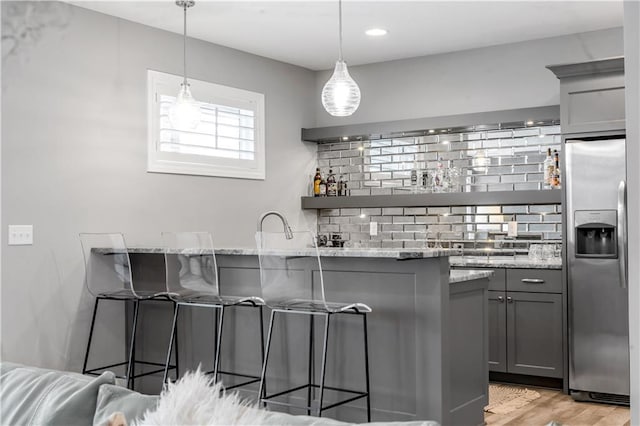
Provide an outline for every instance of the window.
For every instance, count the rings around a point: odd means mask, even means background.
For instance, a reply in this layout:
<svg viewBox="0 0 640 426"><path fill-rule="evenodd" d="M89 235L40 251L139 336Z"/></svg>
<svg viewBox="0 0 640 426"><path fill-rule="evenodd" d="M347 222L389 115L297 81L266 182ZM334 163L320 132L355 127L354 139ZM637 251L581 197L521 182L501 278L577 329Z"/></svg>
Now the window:
<svg viewBox="0 0 640 426"><path fill-rule="evenodd" d="M265 179L264 104L264 94L215 84L189 78L191 90L200 107L200 122L194 130L180 130L173 128L169 119L169 113L184 77L148 70L148 172L172 173L254 179Z"/></svg>

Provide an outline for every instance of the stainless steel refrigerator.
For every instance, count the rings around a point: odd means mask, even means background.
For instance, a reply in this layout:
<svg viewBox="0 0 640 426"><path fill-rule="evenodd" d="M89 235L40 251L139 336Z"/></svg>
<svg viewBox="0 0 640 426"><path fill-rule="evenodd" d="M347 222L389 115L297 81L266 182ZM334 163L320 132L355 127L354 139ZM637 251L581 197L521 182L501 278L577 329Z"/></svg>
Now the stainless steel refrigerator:
<svg viewBox="0 0 640 426"><path fill-rule="evenodd" d="M625 141L622 137L608 139L596 138L565 139L565 167L566 225L569 326L569 389L574 399L623 404L629 404L630 381L629 372L628 303L626 260L627 246L626 223L626 194Z"/></svg>

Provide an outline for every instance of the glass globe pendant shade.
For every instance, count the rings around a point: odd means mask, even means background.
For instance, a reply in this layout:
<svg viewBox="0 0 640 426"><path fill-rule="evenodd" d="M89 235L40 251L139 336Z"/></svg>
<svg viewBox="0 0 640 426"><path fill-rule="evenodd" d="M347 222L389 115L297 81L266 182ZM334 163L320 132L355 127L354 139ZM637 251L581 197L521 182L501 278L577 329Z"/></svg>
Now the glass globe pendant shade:
<svg viewBox="0 0 640 426"><path fill-rule="evenodd" d="M169 118L173 127L178 130L193 130L200 124L200 108L197 102L193 97L188 84L182 83L175 103L171 108L169 114Z"/></svg>
<svg viewBox="0 0 640 426"><path fill-rule="evenodd" d="M346 63L342 60L338 60L335 66L334 73L325 85L322 91L322 103L326 111L333 116L349 116L353 114L359 106L361 96L359 87L349 74Z"/></svg>

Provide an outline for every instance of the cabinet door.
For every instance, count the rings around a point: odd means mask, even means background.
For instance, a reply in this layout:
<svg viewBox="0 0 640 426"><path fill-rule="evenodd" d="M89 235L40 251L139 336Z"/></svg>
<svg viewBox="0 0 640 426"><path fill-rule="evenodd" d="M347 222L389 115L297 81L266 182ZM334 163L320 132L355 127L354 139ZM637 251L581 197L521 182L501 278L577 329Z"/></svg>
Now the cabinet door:
<svg viewBox="0 0 640 426"><path fill-rule="evenodd" d="M506 335L506 293L502 291L488 291L489 327L489 370L497 372L507 372L507 358Z"/></svg>
<svg viewBox="0 0 640 426"><path fill-rule="evenodd" d="M561 79L561 119L562 133L582 133L598 131L625 130L625 95L624 74L621 72Z"/></svg>
<svg viewBox="0 0 640 426"><path fill-rule="evenodd" d="M563 362L562 329L563 325L562 312L562 294L508 292L506 301L507 329L507 352L508 372L513 373L562 378L563 374Z"/></svg>

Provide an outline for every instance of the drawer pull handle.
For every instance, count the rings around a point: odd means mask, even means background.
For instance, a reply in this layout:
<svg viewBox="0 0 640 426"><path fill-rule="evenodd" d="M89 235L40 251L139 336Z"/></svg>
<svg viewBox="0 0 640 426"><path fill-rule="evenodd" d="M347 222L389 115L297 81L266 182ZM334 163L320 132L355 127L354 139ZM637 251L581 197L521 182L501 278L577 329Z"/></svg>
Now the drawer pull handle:
<svg viewBox="0 0 640 426"><path fill-rule="evenodd" d="M541 284L545 283L545 280L541 279L523 278L525 279L521 279L521 282L531 284Z"/></svg>
<svg viewBox="0 0 640 426"><path fill-rule="evenodd" d="M507 297L507 302L509 303L513 303L513 298L511 297Z"/></svg>
<svg viewBox="0 0 640 426"><path fill-rule="evenodd" d="M497 300L501 303L505 302L504 301L504 297L502 296L498 296Z"/></svg>

